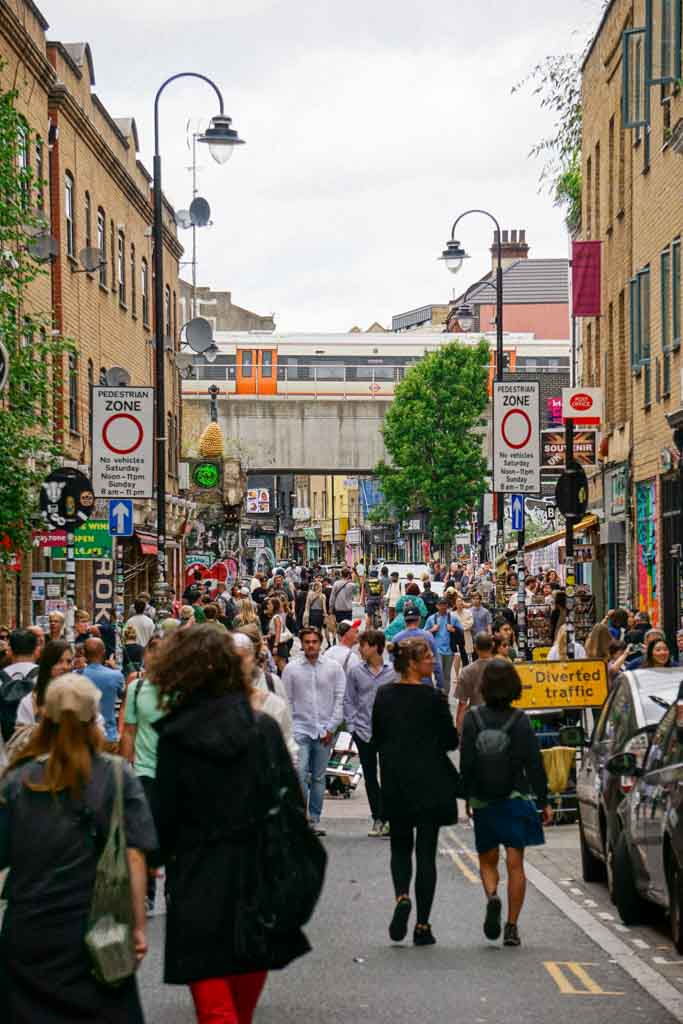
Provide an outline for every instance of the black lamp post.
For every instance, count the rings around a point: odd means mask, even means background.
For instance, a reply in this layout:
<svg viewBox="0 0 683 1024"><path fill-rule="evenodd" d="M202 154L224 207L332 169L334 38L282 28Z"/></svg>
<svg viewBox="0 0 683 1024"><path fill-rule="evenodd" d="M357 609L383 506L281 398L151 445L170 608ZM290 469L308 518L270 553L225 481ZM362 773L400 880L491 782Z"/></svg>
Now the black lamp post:
<svg viewBox="0 0 683 1024"><path fill-rule="evenodd" d="M455 274L459 272L468 255L461 247L459 242L455 238L455 230L460 221L470 214L477 214L486 216L494 223L497 248L496 293L496 382L502 382L504 370L503 365L503 279L502 256L502 234L498 221L490 212L480 209L470 209L459 215L453 224L450 238L440 258L444 261L449 271ZM504 534L504 495L497 494L497 522L498 544L503 546Z"/></svg>
<svg viewBox="0 0 683 1024"><path fill-rule="evenodd" d="M170 77L158 88L154 103L154 138L155 144L153 170L154 201L153 222L154 269L156 422L157 541L158 549L158 576L155 594L159 605L166 605L168 591L166 551L166 433L164 317L163 244L163 206L159 122L159 103L161 95L169 84L180 78L194 78L204 81L214 90L219 102L219 114L212 118L209 127L198 141L208 144L213 158L220 164L227 162L235 146L243 143L231 125L231 118L225 115L223 98L219 89L213 81L204 75L193 72L181 72Z"/></svg>

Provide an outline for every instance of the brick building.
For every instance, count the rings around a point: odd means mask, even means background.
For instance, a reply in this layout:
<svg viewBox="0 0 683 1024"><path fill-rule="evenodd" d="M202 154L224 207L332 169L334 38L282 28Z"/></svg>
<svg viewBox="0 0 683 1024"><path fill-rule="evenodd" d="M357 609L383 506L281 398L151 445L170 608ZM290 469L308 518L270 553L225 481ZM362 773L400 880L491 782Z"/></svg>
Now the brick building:
<svg viewBox="0 0 683 1024"><path fill-rule="evenodd" d="M581 238L602 241L602 316L581 322L581 381L605 388L604 463L591 482L591 506L602 511L601 558L607 606L631 600L672 633L680 622L680 582L678 457L668 419L681 410L681 233L683 218L680 196L681 157L675 152L675 127L682 121L680 13L681 1L611 0L583 63L582 101L583 109L583 206Z"/></svg>
<svg viewBox="0 0 683 1024"><path fill-rule="evenodd" d="M46 180L44 206L57 253L46 274L33 284L30 298L36 312L52 312L54 330L74 343L75 350L53 366L55 437L63 449L65 463L88 468L92 458L92 386L100 383L105 370L115 365L127 368L133 385L154 384L154 321L151 230L153 215L150 175L139 160L137 130L133 118L113 118L95 92L93 59L88 43L66 44L46 39L47 24L32 0L12 0L0 6L0 36L5 65L0 74L0 87L18 90L17 104L36 140L27 154L36 177ZM165 335L169 338L166 377L168 453L167 473L169 558L169 577L179 581L182 568L181 536L187 511L178 495L178 464L180 449L180 395L173 357L178 341L178 269L182 248L177 239L173 209L166 203L164 231ZM152 586L155 568L155 510L151 501L136 503L136 536L126 544L125 555L128 594ZM26 563L22 578L24 619L45 610L31 605L31 572L63 571L63 564L39 549ZM77 562L77 602L91 609L93 600L93 562ZM80 256L85 248L102 250L102 266L88 273ZM7 593L0 597L0 620L9 621L13 608ZM99 502L94 517L106 518L106 503Z"/></svg>

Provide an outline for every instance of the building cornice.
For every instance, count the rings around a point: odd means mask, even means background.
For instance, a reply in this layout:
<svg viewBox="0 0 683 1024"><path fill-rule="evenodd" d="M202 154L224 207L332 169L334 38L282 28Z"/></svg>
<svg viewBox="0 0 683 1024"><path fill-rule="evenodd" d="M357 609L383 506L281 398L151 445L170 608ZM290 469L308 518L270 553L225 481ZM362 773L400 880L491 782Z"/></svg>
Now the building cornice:
<svg viewBox="0 0 683 1024"><path fill-rule="evenodd" d="M45 55L33 41L5 0L0 0L0 34L5 37L16 53L24 62L47 92L55 80L55 71ZM44 29L47 25L42 25L43 20L41 15L41 25Z"/></svg>

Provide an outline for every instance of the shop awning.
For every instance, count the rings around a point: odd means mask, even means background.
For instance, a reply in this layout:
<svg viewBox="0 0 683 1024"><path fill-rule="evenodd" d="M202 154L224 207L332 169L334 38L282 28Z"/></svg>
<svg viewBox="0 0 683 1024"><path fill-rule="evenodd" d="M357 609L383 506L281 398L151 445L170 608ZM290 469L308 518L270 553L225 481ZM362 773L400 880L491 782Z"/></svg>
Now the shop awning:
<svg viewBox="0 0 683 1024"><path fill-rule="evenodd" d="M157 555L158 553L157 537L153 534L140 531L136 531L136 535L140 544L141 551L143 555Z"/></svg>
<svg viewBox="0 0 683 1024"><path fill-rule="evenodd" d="M535 550L549 546L565 539L565 531L564 529L530 542L525 545L525 551ZM574 530L575 535L589 530L598 526L599 520L597 515L591 514L584 517L580 522L575 525Z"/></svg>

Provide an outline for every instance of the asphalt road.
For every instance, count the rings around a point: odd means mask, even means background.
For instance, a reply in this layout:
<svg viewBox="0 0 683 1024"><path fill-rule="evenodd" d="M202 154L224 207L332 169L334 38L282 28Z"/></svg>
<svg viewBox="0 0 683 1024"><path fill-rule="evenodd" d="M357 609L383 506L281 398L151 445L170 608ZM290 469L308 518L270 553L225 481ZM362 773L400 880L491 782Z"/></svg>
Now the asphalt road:
<svg viewBox="0 0 683 1024"><path fill-rule="evenodd" d="M366 838L367 822L351 816L359 805L354 801L337 803L338 815L328 822L329 873L324 895L307 933L315 950L285 971L271 975L255 1017L255 1024L277 1024L300 1021L306 1024L345 1024L363 1022L402 1024L427 1019L445 1019L480 1024L505 1020L537 1024L592 1024L599 1017L601 1024L663 1024L683 1016L672 1016L624 967L618 950L589 936L575 913L551 880L544 888L550 898L531 885L520 925L523 946L516 950L487 942L482 933L483 897L476 873L471 830L463 826L442 831L438 889L431 923L439 944L430 948L415 949L409 939L397 946L388 941L387 926L393 901L389 872L389 842ZM140 983L148 1024L190 1024L195 1019L187 990L162 985L163 913L150 920L150 952L141 971Z"/></svg>

